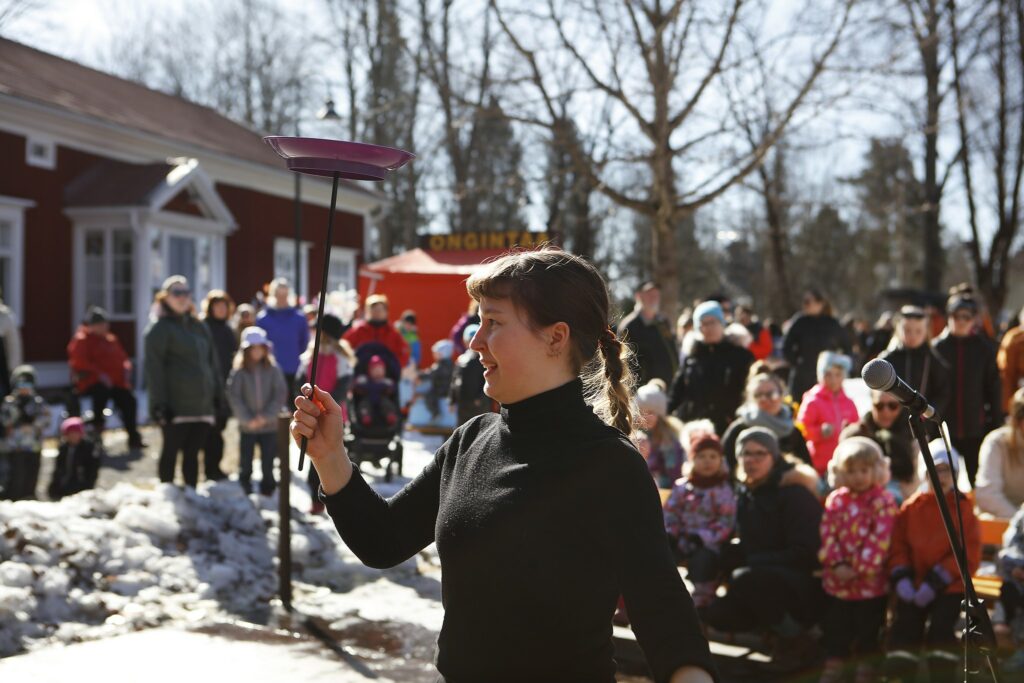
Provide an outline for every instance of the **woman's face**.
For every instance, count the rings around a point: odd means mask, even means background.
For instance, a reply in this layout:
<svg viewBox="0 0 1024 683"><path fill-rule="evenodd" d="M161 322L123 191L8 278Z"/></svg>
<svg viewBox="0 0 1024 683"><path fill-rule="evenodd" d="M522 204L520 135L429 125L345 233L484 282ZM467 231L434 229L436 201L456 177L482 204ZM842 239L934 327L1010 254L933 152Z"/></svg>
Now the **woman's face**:
<svg viewBox="0 0 1024 683"><path fill-rule="evenodd" d="M758 384L753 393L753 397L759 410L770 415L776 415L780 412L782 405L782 397L781 392L776 384L770 381L763 381Z"/></svg>
<svg viewBox="0 0 1024 683"><path fill-rule="evenodd" d="M699 323L699 327L701 335L704 341L709 344L715 344L720 343L724 335L724 327L719 319L713 316L704 316Z"/></svg>
<svg viewBox="0 0 1024 683"><path fill-rule="evenodd" d="M879 428L888 429L893 425L900 414L900 404L892 394L882 393L875 397L872 403L872 416L875 423Z"/></svg>
<svg viewBox="0 0 1024 683"><path fill-rule="evenodd" d="M483 297L480 301L480 326L470 343L470 348L478 353L485 370L485 394L502 404L515 403L563 384L574 377L569 358L569 327L564 323L559 323L537 330L531 329L525 318L526 314L518 310L510 299L494 299Z"/></svg>
<svg viewBox="0 0 1024 683"><path fill-rule="evenodd" d="M914 349L919 347L926 342L927 332L925 320L921 318L906 318L899 324L899 336L905 348Z"/></svg>
<svg viewBox="0 0 1024 683"><path fill-rule="evenodd" d="M166 301L169 307L177 314L182 315L191 309L192 303L191 291L187 286L180 284L175 284L168 290L168 294Z"/></svg>
<svg viewBox="0 0 1024 683"><path fill-rule="evenodd" d="M843 382L846 378L846 372L843 368L836 366L831 366L826 371L823 381L827 389L834 393L841 390Z"/></svg>
<svg viewBox="0 0 1024 683"><path fill-rule="evenodd" d="M825 304L820 300L816 299L812 294L808 293L804 295L802 302L802 309L805 314L814 316L822 313Z"/></svg>
<svg viewBox="0 0 1024 683"><path fill-rule="evenodd" d="M771 452L757 442L751 440L744 442L738 454L745 476L746 484L756 484L765 480L770 473L774 464L774 459Z"/></svg>
<svg viewBox="0 0 1024 683"><path fill-rule="evenodd" d="M217 300L212 303L209 310L210 314L214 319L221 320L225 320L228 316L228 306L226 302L222 300Z"/></svg>
<svg viewBox="0 0 1024 683"><path fill-rule="evenodd" d="M243 329L247 327L254 325L255 317L250 311L244 311L239 314L239 326Z"/></svg>

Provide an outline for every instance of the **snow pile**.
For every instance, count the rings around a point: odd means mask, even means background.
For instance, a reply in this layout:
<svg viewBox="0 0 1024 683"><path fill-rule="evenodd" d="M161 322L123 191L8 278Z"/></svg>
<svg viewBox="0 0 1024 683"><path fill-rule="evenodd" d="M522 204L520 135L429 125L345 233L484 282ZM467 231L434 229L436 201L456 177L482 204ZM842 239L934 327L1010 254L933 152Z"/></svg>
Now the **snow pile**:
<svg viewBox="0 0 1024 683"><path fill-rule="evenodd" d="M201 486L198 492L163 484L150 491L122 483L107 491L87 491L58 502L0 502L0 657L48 643L100 638L169 622L195 624L226 618L249 618L266 611L277 590L276 555L278 532L276 501L244 496L237 484L228 481ZM417 576L416 558L384 572L367 568L341 542L329 519L294 513L292 524L295 604L305 611L336 619L398 594L405 610L412 608L411 598L419 598L417 621L439 628L441 611L436 580ZM352 599L365 584L368 590L362 602Z"/></svg>

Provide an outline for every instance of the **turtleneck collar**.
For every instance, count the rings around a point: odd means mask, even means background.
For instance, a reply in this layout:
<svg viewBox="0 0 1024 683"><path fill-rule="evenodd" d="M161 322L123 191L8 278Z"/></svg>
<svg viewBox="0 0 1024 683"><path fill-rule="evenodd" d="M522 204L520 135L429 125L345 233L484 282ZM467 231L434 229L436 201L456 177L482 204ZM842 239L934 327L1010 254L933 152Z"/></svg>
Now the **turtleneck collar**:
<svg viewBox="0 0 1024 683"><path fill-rule="evenodd" d="M583 393L583 382L579 377L563 385L512 404L502 405L500 412L502 420L513 434L533 434L565 429L580 420L594 417L592 409L585 401Z"/></svg>

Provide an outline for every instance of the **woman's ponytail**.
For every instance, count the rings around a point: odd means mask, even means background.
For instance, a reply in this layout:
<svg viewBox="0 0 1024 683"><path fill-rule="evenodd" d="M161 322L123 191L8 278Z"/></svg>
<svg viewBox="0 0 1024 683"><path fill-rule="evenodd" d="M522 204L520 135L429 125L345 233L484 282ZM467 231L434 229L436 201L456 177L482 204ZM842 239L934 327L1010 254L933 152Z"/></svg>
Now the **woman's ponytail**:
<svg viewBox="0 0 1024 683"><path fill-rule="evenodd" d="M631 351L629 345L623 345L609 325L598 342L603 362L601 377L602 388L596 407L605 420L628 436L634 430L634 417L636 413L633 406L632 392L633 376L630 366Z"/></svg>

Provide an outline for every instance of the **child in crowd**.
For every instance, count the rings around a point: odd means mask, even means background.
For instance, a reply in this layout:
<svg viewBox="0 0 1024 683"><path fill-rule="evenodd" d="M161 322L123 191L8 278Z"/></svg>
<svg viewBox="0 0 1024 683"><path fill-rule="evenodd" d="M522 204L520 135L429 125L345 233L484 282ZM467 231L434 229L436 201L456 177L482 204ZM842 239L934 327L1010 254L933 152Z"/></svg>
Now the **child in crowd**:
<svg viewBox="0 0 1024 683"><path fill-rule="evenodd" d="M34 367L27 365L16 367L11 377L12 393L5 398L0 406L0 420L4 428L4 436L0 453L0 458L7 458L6 467L0 467L6 471L6 483L0 480L3 490L0 497L12 500L17 500L34 498L40 468L43 431L49 423L49 411L45 402L35 391L36 377Z"/></svg>
<svg viewBox="0 0 1024 683"><path fill-rule="evenodd" d="M264 329L256 326L250 326L243 331L239 349L235 356L233 369L229 377L227 394L234 415L238 420L240 435L240 458L239 483L247 496L251 491L251 477L255 447L259 445L262 470L262 478L260 482L260 493L265 496L271 496L276 488L274 472L274 462L276 447L277 418L282 404L286 399L287 386L271 352L272 346Z"/></svg>
<svg viewBox="0 0 1024 683"><path fill-rule="evenodd" d="M419 375L420 388L416 392L423 395L425 404L430 413L432 420L437 420L441 415L442 408L441 403L442 399L448 396L450 390L454 368L453 356L454 344L447 338L434 343L431 348L434 360L433 364Z"/></svg>
<svg viewBox="0 0 1024 683"><path fill-rule="evenodd" d="M95 452L94 443L86 437L83 420L78 417L68 417L61 424L61 441L52 477L47 491L50 499L56 501L63 497L93 488L96 482L100 464Z"/></svg>
<svg viewBox="0 0 1024 683"><path fill-rule="evenodd" d="M355 407L360 424L366 427L373 425L375 421L383 420L388 426L396 426L398 419L398 411L396 403L396 389L395 382L387 376L386 362L378 355L373 355L370 360L368 366L368 374L357 377L354 383L353 392L355 400Z"/></svg>
<svg viewBox="0 0 1024 683"><path fill-rule="evenodd" d="M344 417L347 397L356 361L352 348L342 337L344 333L344 324L340 318L331 314L325 314L321 322L321 337L316 380L311 379L311 364L315 341L315 329L312 334L307 349L300 357L300 363L296 378L298 387L309 381L328 393L341 406ZM311 513L318 514L325 508L318 495L320 480L315 467L310 467L307 479L312 499Z"/></svg>
<svg viewBox="0 0 1024 683"><path fill-rule="evenodd" d="M1003 539L1003 545L998 557L1000 574L1003 581L1001 591L1000 600L1003 606L1007 624L1010 626L1014 640L1015 652L1008 660L1004 662L1002 668L1005 673L1017 673L1024 672L1024 505L1013 517Z"/></svg>
<svg viewBox="0 0 1024 683"><path fill-rule="evenodd" d="M450 406L457 410L457 427L461 425L473 417L491 411L491 400L484 392L484 368L477 352L469 348L469 344L479 328L479 324L469 324L463 332L463 342L466 349L458 358L454 367L449 395Z"/></svg>
<svg viewBox="0 0 1024 683"><path fill-rule="evenodd" d="M713 600L718 583L720 548L731 536L735 524L736 498L731 485L720 439L711 431L694 431L691 438L685 476L677 480L664 507L664 517L666 530L678 561L687 560L688 576L694 585L693 600L698 608L707 607Z"/></svg>
<svg viewBox="0 0 1024 683"><path fill-rule="evenodd" d="M855 404L843 391L843 382L851 369L851 360L848 356L824 350L818 357L817 370L818 384L803 394L797 420L803 429L812 464L820 476L826 475L829 462L839 441L840 432L848 425L858 422L859 416Z"/></svg>
<svg viewBox="0 0 1024 683"><path fill-rule="evenodd" d="M827 657L820 683L836 683L843 679L844 662L854 649L861 659L856 668L855 683L870 683L876 679L871 659L877 654L881 629L884 623L887 604L887 560L898 508L892 495L885 487L889 477L888 462L875 442L865 437L855 436L842 441L836 448L830 467L830 484L835 490L828 496L820 527L822 542L819 556L823 569L823 588L830 598L824 624L824 644Z"/></svg>
<svg viewBox="0 0 1024 683"><path fill-rule="evenodd" d="M637 436L639 450L647 461L648 467L659 488L670 489L681 475L686 456L682 442L683 434L683 424L676 418L667 414L668 398L664 381L655 378L637 391L637 400L643 424Z"/></svg>
<svg viewBox="0 0 1024 683"><path fill-rule="evenodd" d="M395 324L395 328L407 343L410 350L410 359L407 368L411 369L412 373L411 377L415 377L416 370L419 366L422 354L421 341L419 334L416 313L411 310L407 310L402 313L400 318ZM403 367L403 373L407 370Z"/></svg>
<svg viewBox="0 0 1024 683"><path fill-rule="evenodd" d="M954 630L960 614L963 586L938 507L937 493L930 487L916 493L903 504L897 516L889 562L891 583L897 596L890 639L890 650L887 668L890 680L908 680L918 665L917 654L924 644L930 652L929 665L932 679L948 680L958 666L959 657L954 652L957 642ZM929 443L944 496L951 511L956 534L960 534L954 495L958 453L947 451L941 439ZM960 514L963 520L968 568L972 575L978 570L981 550L979 525L970 501L960 495Z"/></svg>

